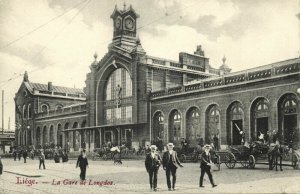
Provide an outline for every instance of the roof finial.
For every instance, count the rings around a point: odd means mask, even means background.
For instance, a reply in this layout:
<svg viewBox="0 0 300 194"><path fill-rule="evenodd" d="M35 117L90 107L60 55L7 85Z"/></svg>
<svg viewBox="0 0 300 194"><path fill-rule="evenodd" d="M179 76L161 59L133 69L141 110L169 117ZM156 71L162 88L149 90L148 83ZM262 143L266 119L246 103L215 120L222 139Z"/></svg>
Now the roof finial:
<svg viewBox="0 0 300 194"><path fill-rule="evenodd" d="M28 75L27 71L25 71L23 79L24 82L28 82L29 81L28 76Z"/></svg>
<svg viewBox="0 0 300 194"><path fill-rule="evenodd" d="M124 5L123 3L124 9L123 9L125 12L126 8L126 2L124 0Z"/></svg>
<svg viewBox="0 0 300 194"><path fill-rule="evenodd" d="M224 65L226 61L226 59L225 54L223 58L222 59Z"/></svg>
<svg viewBox="0 0 300 194"><path fill-rule="evenodd" d="M95 61L96 61L98 56L97 52L95 52L94 57Z"/></svg>

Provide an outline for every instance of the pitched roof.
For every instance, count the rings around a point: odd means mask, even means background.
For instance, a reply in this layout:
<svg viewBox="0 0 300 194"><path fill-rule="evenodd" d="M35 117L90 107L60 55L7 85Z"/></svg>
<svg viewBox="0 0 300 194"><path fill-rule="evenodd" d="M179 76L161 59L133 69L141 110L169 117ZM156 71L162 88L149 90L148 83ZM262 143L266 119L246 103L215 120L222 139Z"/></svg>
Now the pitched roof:
<svg viewBox="0 0 300 194"><path fill-rule="evenodd" d="M52 91L55 92L61 93L76 94L80 94L84 93L83 90L84 89L74 88L64 87L58 86L54 86L53 84L53 88ZM48 91L48 86L47 84L43 84L37 83L28 82L29 85L32 90L33 90L33 87L35 90L42 91Z"/></svg>

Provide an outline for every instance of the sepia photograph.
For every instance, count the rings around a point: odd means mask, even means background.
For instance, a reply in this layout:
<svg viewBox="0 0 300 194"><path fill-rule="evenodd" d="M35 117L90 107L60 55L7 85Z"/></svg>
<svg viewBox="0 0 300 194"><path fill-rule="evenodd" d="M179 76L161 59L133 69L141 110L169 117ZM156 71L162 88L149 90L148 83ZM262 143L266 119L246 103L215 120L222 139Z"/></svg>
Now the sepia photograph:
<svg viewBox="0 0 300 194"><path fill-rule="evenodd" d="M300 0L57 0L0 0L0 121L0 194L68 193L73 194L146 193L242 193L249 194L280 193L289 194L300 193Z"/></svg>

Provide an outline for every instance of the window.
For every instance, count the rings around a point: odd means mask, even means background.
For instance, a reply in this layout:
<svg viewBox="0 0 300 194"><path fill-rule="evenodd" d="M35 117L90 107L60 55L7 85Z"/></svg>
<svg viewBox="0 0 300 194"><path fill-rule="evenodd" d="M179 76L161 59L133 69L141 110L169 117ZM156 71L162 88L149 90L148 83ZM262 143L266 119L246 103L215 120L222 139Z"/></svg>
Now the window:
<svg viewBox="0 0 300 194"><path fill-rule="evenodd" d="M29 104L27 110L28 108L28 118L32 118L32 111L31 104Z"/></svg>
<svg viewBox="0 0 300 194"><path fill-rule="evenodd" d="M123 102L127 100L121 100L132 96L132 83L131 78L129 74L125 68L119 68L114 71L111 74L106 83L105 96L105 100L110 100L114 102L105 110L104 111L105 116L105 120L107 124L114 123L121 123L122 121L131 122L132 114L132 105Z"/></svg>
<svg viewBox="0 0 300 194"><path fill-rule="evenodd" d="M256 111L267 111L269 109L267 103L268 102L264 99L260 101L259 101L256 106Z"/></svg>
<svg viewBox="0 0 300 194"><path fill-rule="evenodd" d="M118 68L113 72L112 73L108 79L106 85L105 99L108 100L112 100L124 97L128 97L132 96L132 83L131 78L129 74L126 69L122 68Z"/></svg>
<svg viewBox="0 0 300 194"><path fill-rule="evenodd" d="M125 111L126 117L125 115L126 120L130 119L131 122L132 114L132 106L127 106L126 109L126 113Z"/></svg>
<svg viewBox="0 0 300 194"><path fill-rule="evenodd" d="M26 105L23 105L23 118L24 120L27 116Z"/></svg>
<svg viewBox="0 0 300 194"><path fill-rule="evenodd" d="M55 111L56 110L60 110L64 107L61 105L56 105Z"/></svg>
<svg viewBox="0 0 300 194"><path fill-rule="evenodd" d="M44 104L41 106L41 112L45 112L44 113L48 112L49 108L48 109L48 105Z"/></svg>

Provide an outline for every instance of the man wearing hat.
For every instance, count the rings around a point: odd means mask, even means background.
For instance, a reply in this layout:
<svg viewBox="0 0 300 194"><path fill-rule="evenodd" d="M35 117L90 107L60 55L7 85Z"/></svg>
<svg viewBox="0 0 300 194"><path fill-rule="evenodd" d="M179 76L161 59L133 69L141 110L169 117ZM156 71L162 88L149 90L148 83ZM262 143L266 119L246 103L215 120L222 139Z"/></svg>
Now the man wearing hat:
<svg viewBox="0 0 300 194"><path fill-rule="evenodd" d="M81 154L79 155L76 165L76 169L79 165L80 169L80 178L81 180L85 180L86 174L86 169L88 165L88 162L85 149L84 148L81 152Z"/></svg>
<svg viewBox="0 0 300 194"><path fill-rule="evenodd" d="M204 150L205 149L201 156L201 163L200 167L201 169L200 182L199 186L201 187L205 187L203 185L203 179L205 172L208 175L210 182L212 185L212 187L216 187L217 185L214 184L213 179L211 172L210 173L212 163L211 158L210 152L211 146L207 144L207 145L204 146Z"/></svg>
<svg viewBox="0 0 300 194"><path fill-rule="evenodd" d="M152 145L150 146L151 152L146 155L145 163L145 167L149 175L150 189L156 191L157 191L157 176L158 170L161 164L161 159L160 155L156 152L157 148L156 145Z"/></svg>
<svg viewBox="0 0 300 194"><path fill-rule="evenodd" d="M174 144L172 143L168 143L167 145L168 151L166 151L163 155L163 168L166 172L167 184L169 192L171 189L170 173L171 173L173 178L172 181L172 189L175 190L176 176L176 171L178 167L178 166L183 167L180 162L177 156L177 152L173 150L174 146Z"/></svg>

